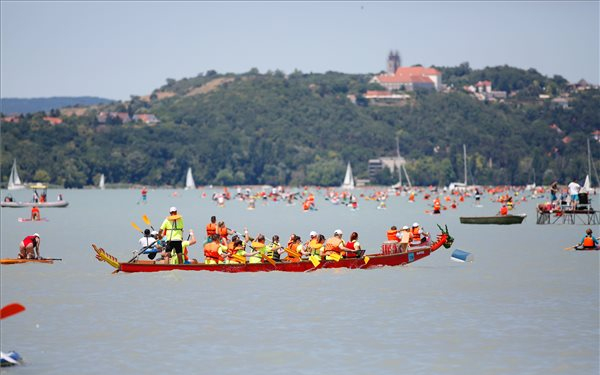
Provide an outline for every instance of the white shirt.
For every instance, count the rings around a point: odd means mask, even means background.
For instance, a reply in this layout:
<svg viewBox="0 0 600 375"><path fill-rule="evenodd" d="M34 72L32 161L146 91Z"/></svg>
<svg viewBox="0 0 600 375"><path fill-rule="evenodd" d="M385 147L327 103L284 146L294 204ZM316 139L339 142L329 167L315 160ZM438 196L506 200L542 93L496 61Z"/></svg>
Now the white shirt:
<svg viewBox="0 0 600 375"><path fill-rule="evenodd" d="M145 236L139 239L139 243L141 247L150 247L156 243L156 239L155 239L152 237L145 237Z"/></svg>
<svg viewBox="0 0 600 375"><path fill-rule="evenodd" d="M570 196L571 195L576 195L579 193L581 186L577 183L573 181L574 182L569 183L568 188Z"/></svg>

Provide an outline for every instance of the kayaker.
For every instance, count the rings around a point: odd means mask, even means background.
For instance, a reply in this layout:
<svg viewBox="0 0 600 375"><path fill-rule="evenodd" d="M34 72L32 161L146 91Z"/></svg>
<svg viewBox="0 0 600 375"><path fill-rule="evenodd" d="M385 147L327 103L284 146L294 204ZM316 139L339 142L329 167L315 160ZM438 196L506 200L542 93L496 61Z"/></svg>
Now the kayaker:
<svg viewBox="0 0 600 375"><path fill-rule="evenodd" d="M440 197L436 197L433 202L433 213L436 214L440 214L441 210L441 202L439 198Z"/></svg>
<svg viewBox="0 0 600 375"><path fill-rule="evenodd" d="M170 216L166 217L161 226L161 234L166 240L166 245L164 253L163 251L163 256L169 257L173 249L175 253L178 259L178 264L183 264L184 261L183 254L182 242L184 226L184 222L182 216L178 214L176 206L169 209Z"/></svg>
<svg viewBox="0 0 600 375"><path fill-rule="evenodd" d="M18 259L40 259L40 236L38 233L34 233L34 234L26 237L22 240L19 246L19 252Z"/></svg>
<svg viewBox="0 0 600 375"><path fill-rule="evenodd" d="M499 212L499 215L502 216L506 216L508 213L508 207L504 204L503 204Z"/></svg>
<svg viewBox="0 0 600 375"><path fill-rule="evenodd" d="M586 231L586 235L582 238L578 246L579 246L584 249L594 249L598 247L598 240L591 234L593 233L591 229L589 227Z"/></svg>
<svg viewBox="0 0 600 375"><path fill-rule="evenodd" d="M31 220L33 221L37 221L41 220L40 211L38 207L37 206L33 206L31 210Z"/></svg>

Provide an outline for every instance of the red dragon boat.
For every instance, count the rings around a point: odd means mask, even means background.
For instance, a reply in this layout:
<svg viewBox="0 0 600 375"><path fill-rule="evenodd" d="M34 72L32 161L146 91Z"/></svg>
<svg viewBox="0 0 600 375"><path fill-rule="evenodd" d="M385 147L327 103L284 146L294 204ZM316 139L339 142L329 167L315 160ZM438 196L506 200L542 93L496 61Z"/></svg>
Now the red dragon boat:
<svg viewBox="0 0 600 375"><path fill-rule="evenodd" d="M267 272L271 271L292 272L310 272L327 268L369 269L387 266L400 266L415 262L428 256L441 247L450 248L454 240L449 234L447 228L445 230L440 227L441 232L434 243L428 236L421 244L409 247L407 252L400 252L397 247L383 245L380 253L366 255L359 258L342 258L338 261L330 260L321 260L316 264L309 260L304 260L297 262L275 262L235 264L206 264L202 263L182 264L165 264L147 260L140 260L129 262L119 262L117 258L109 254L103 249L92 244L97 259L102 262L106 262L118 271L133 273L134 272L153 272L179 270L194 271L212 271L233 273L244 272Z"/></svg>

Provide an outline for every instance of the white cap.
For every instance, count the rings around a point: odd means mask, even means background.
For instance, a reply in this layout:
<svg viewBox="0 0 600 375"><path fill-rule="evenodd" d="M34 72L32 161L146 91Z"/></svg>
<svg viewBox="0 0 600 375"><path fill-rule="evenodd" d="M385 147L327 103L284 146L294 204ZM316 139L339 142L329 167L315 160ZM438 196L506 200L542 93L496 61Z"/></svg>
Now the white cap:
<svg viewBox="0 0 600 375"><path fill-rule="evenodd" d="M37 237L41 237L40 236L38 233L34 233L33 236Z"/></svg>
<svg viewBox="0 0 600 375"><path fill-rule="evenodd" d="M169 209L169 213L173 212L177 212L177 208L173 206Z"/></svg>
<svg viewBox="0 0 600 375"><path fill-rule="evenodd" d="M414 222L412 226L413 227L417 227L420 225L416 222Z"/></svg>
<svg viewBox="0 0 600 375"><path fill-rule="evenodd" d="M310 237L316 236L317 234L317 232L313 231L310 232Z"/></svg>
<svg viewBox="0 0 600 375"><path fill-rule="evenodd" d="M334 232L335 235L342 235L343 233L341 229L336 229Z"/></svg>
<svg viewBox="0 0 600 375"><path fill-rule="evenodd" d="M402 230L409 230L409 227L407 226L403 226Z"/></svg>
<svg viewBox="0 0 600 375"><path fill-rule="evenodd" d="M153 236L158 235L158 232L156 231L152 231L150 234Z"/></svg>

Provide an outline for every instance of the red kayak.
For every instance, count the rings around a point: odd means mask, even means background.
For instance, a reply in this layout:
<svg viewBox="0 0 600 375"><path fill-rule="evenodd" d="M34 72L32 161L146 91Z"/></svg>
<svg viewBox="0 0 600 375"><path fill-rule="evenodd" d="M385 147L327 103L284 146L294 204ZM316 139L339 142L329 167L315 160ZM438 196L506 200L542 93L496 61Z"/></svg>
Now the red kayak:
<svg viewBox="0 0 600 375"><path fill-rule="evenodd" d="M343 258L338 261L330 260L322 260L316 264L308 260L304 260L296 262L287 262L232 264L206 264L202 263L188 264L164 264L146 260L140 260L132 262L119 262L117 258L109 254L103 249L97 247L94 243L92 246L96 253L96 259L106 262L119 271L126 272L153 272L179 270L194 271L212 271L233 273L244 272L267 272L271 271L292 272L309 272L324 268L368 269L386 266L395 266L406 265L427 257L442 246L449 249L454 240L445 229L437 237L434 243L430 239L418 245L409 247L407 252L392 252L369 254L359 258Z"/></svg>

